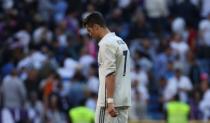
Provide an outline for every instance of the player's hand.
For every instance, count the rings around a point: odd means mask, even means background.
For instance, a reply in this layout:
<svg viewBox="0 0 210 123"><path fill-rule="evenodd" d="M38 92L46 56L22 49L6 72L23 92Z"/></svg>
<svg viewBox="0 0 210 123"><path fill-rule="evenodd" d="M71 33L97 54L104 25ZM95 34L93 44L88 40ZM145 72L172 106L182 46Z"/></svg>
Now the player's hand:
<svg viewBox="0 0 210 123"><path fill-rule="evenodd" d="M107 111L111 117L116 117L118 114L117 110L115 108L113 103L108 103Z"/></svg>

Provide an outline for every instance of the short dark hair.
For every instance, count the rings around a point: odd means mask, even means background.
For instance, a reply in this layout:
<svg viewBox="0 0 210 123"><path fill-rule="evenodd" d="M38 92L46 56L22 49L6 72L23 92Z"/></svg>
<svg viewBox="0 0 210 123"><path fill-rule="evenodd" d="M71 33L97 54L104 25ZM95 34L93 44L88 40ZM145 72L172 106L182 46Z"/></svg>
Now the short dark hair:
<svg viewBox="0 0 210 123"><path fill-rule="evenodd" d="M91 27L95 24L97 24L102 27L106 27L106 25L105 20L103 16L100 12L96 11L92 13L87 16L83 21L83 25L86 26L90 26Z"/></svg>

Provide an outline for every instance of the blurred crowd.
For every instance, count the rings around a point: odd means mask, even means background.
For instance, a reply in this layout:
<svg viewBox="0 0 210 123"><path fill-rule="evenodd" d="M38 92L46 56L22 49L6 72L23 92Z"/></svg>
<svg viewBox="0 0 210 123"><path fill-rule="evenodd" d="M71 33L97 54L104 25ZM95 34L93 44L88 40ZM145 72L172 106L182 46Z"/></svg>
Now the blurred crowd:
<svg viewBox="0 0 210 123"><path fill-rule="evenodd" d="M190 119L206 119L210 118L210 90L209 86L210 64L210 0L0 0L0 92L0 99L1 115L0 120L6 118L7 123L67 123L70 117L68 113L71 108L78 106L84 101L86 106L94 111L96 106L98 88L99 84L98 75L97 53L98 47L97 41L90 38L87 33L82 24L82 20L90 13L96 10L102 12L110 29L125 40L129 47L131 53L132 67L132 105L129 118L132 120L147 119L164 119L165 105L167 101L171 100L174 96L178 94L182 102L189 104L191 108L190 113Z"/></svg>

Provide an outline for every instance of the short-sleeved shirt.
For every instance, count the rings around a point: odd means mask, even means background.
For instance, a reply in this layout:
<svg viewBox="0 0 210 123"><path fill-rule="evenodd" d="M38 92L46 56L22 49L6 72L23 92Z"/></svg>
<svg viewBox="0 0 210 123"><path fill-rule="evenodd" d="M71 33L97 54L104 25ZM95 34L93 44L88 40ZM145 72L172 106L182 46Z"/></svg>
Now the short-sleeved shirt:
<svg viewBox="0 0 210 123"><path fill-rule="evenodd" d="M107 93L105 88L105 80L106 76L114 72L115 74L115 89L113 97L115 106L117 107L124 106L130 106L131 104L131 87L130 66L130 53L128 47L124 41L119 37L114 34L116 33L108 33L103 37L99 43L98 64L99 62L99 77L100 81L98 99L97 106L101 106L101 107L105 106L106 96Z"/></svg>

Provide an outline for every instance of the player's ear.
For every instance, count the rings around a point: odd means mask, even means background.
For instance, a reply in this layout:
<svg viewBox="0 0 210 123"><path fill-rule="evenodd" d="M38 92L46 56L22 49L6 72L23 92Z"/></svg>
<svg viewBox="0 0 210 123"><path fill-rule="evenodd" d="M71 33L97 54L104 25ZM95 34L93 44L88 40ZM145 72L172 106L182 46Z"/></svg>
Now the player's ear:
<svg viewBox="0 0 210 123"><path fill-rule="evenodd" d="M99 30L100 26L98 24L94 24L93 27L94 29Z"/></svg>

